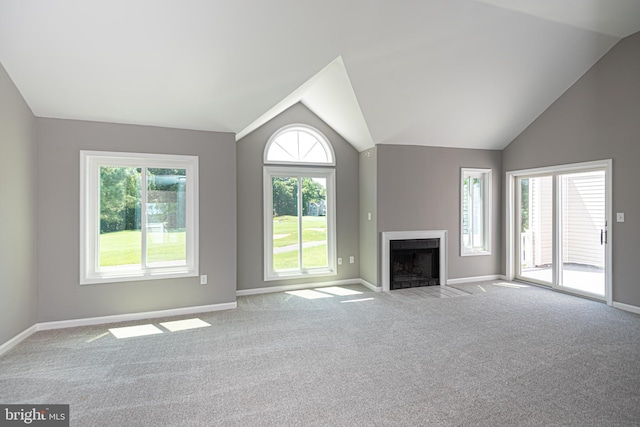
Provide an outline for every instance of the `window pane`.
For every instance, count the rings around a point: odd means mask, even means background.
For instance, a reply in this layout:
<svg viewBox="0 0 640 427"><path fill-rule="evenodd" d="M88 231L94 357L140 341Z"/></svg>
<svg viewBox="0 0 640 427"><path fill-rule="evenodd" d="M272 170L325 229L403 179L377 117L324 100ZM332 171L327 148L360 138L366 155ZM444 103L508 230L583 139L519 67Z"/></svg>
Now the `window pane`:
<svg viewBox="0 0 640 427"><path fill-rule="evenodd" d="M186 187L187 175L185 169L166 169L148 168L147 173L146 229L147 265L155 267L166 266L177 266L186 265Z"/></svg>
<svg viewBox="0 0 640 427"><path fill-rule="evenodd" d="M272 188L273 214L273 234L272 238L273 246L273 269L276 271L299 268L299 237L298 192L298 179L295 177L272 177Z"/></svg>
<svg viewBox="0 0 640 427"><path fill-rule="evenodd" d="M327 231L326 178L302 178L303 217L302 221L302 260L303 268L324 267L328 266L327 245Z"/></svg>
<svg viewBox="0 0 640 427"><path fill-rule="evenodd" d="M552 283L553 279L553 176L544 176L519 180L521 198L520 223L521 232L520 255L520 275L524 277Z"/></svg>
<svg viewBox="0 0 640 427"><path fill-rule="evenodd" d="M140 227L141 223L140 208L141 178L141 169L126 167L100 167L100 231L99 254L99 266L106 268L118 266L134 266L139 268L141 264L141 236Z"/></svg>
<svg viewBox="0 0 640 427"><path fill-rule="evenodd" d="M472 225L473 223L472 232L472 247L482 249L484 246L484 207L483 202L484 198L483 189L483 180L480 178L473 178L472 191Z"/></svg>
<svg viewBox="0 0 640 427"><path fill-rule="evenodd" d="M471 231L470 214L469 210L471 204L469 199L471 194L469 186L470 186L470 178L465 176L463 183L463 195L462 218L462 222L463 246L467 248L471 247L470 239Z"/></svg>

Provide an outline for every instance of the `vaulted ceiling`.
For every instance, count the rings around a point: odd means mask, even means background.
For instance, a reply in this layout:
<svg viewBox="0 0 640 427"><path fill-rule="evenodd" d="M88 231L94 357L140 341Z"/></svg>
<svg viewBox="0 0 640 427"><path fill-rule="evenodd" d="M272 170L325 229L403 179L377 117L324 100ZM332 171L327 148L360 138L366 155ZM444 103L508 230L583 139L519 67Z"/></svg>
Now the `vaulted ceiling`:
<svg viewBox="0 0 640 427"><path fill-rule="evenodd" d="M295 102L302 102L361 151L378 143L501 149L509 143L601 57L622 38L640 30L640 0L184 0L0 0L0 60L36 116L233 132L240 138Z"/></svg>

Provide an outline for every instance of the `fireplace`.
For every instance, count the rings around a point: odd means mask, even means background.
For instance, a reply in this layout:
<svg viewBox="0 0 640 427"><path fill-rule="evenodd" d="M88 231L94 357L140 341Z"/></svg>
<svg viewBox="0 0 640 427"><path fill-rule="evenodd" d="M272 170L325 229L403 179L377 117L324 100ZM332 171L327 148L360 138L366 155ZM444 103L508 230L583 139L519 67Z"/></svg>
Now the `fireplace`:
<svg viewBox="0 0 640 427"><path fill-rule="evenodd" d="M446 286L447 280L447 230L419 230L417 231L393 231L381 233L381 283L382 291L420 286ZM392 262L392 252L398 252L394 259ZM392 287L392 281L396 283ZM400 268L399 264L404 264Z"/></svg>
<svg viewBox="0 0 640 427"><path fill-rule="evenodd" d="M439 274L439 247L440 239L408 239L406 240L394 240L390 242L390 290L427 286L440 285Z"/></svg>

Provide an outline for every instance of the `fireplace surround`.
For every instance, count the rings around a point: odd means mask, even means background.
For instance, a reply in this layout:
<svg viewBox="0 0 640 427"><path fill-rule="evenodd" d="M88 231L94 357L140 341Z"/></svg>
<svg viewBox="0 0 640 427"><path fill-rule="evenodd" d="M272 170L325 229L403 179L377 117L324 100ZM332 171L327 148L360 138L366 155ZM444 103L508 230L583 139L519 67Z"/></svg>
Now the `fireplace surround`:
<svg viewBox="0 0 640 427"><path fill-rule="evenodd" d="M381 279L383 292L392 290L391 281L391 241L406 241L428 240L437 239L438 253L437 258L438 264L437 268L439 277L439 286L445 286L447 282L447 262L446 258L447 248L447 230L419 230L415 231L400 231L382 232L382 251L381 255L382 275ZM394 243L394 246L402 247L404 245L398 245ZM434 246L433 242L428 244L428 246ZM410 247L413 243L407 243ZM427 282L426 284L436 284Z"/></svg>

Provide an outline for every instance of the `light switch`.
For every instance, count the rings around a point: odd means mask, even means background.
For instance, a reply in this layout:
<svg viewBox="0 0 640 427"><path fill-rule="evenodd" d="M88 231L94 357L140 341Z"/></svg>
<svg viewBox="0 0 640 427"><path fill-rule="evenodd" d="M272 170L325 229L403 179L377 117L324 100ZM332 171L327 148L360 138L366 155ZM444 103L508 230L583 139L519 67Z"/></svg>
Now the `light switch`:
<svg viewBox="0 0 640 427"><path fill-rule="evenodd" d="M369 212L367 215L367 219L370 221L372 218L372 214Z"/></svg>
<svg viewBox="0 0 640 427"><path fill-rule="evenodd" d="M618 212L616 216L617 223L618 222L623 222L625 221L624 217L624 213L620 212Z"/></svg>

